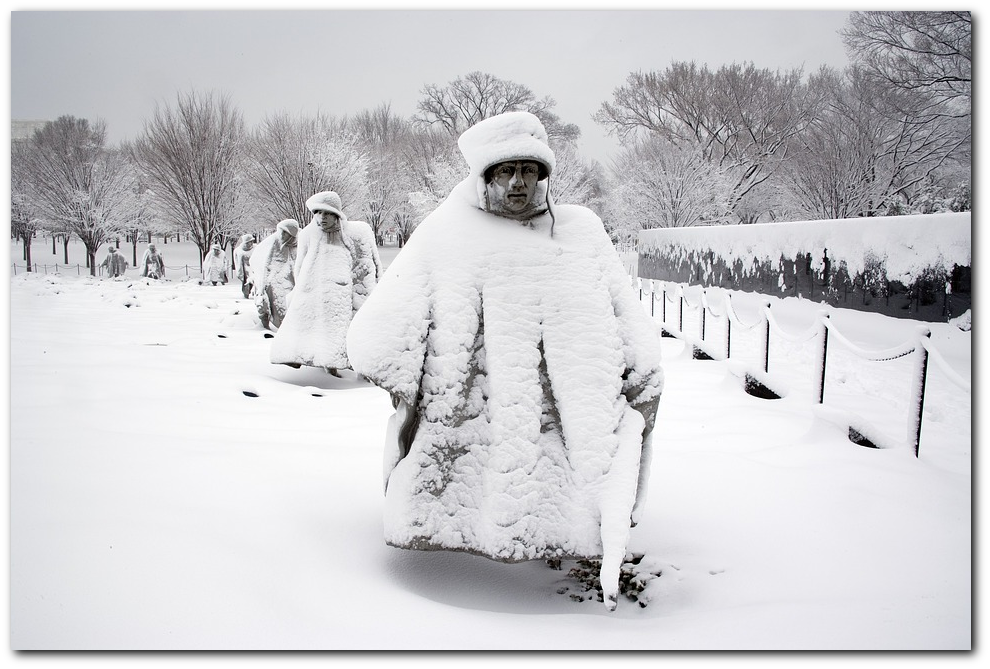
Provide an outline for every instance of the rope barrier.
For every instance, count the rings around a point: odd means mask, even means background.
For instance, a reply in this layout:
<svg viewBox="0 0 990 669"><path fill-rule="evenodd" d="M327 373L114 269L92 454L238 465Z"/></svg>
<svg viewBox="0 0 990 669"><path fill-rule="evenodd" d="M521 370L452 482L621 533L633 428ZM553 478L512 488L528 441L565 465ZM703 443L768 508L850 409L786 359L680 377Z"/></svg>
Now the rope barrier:
<svg viewBox="0 0 990 669"><path fill-rule="evenodd" d="M36 273L47 273L50 269L57 273L61 270L77 269L77 274L82 267L81 263L73 264L65 264L57 263L53 265L31 263L32 271ZM188 275L190 271L190 265L172 266L165 265L165 270L182 271ZM19 265L16 263L11 263L13 275L16 275L18 271L27 271L27 265ZM98 270L99 275L103 275L103 267L99 265ZM201 271L194 266L191 270L195 273ZM139 270L139 267L128 267L128 270Z"/></svg>
<svg viewBox="0 0 990 669"><path fill-rule="evenodd" d="M930 360L933 360L939 368L953 384L968 393L972 392L972 383L966 380L951 368L942 355L938 350L934 348L930 340L922 337L921 344L928 352L931 356Z"/></svg>
<svg viewBox="0 0 990 669"><path fill-rule="evenodd" d="M686 303L692 309L700 308L700 340L705 341L705 319L707 313L726 318L726 359L731 357L731 326L733 321L746 330L752 330L761 325L765 328L763 342L764 371L769 373L770 343L771 331L781 339L797 344L805 344L818 338L821 342L817 364L818 375L814 382L819 404L824 404L829 335L834 335L848 350L861 359L876 362L887 362L913 355L915 368L911 391L915 401L915 410L909 415L907 442L913 444L915 456L919 456L929 360L932 360L952 383L966 392L971 392L972 384L952 369L942 355L931 343L931 330L920 326L917 340L885 349L870 351L855 344L839 331L825 312L821 313L807 332L793 335L780 326L767 301L760 309L761 320L747 326L738 317L732 304L731 294L725 293L725 314L717 314L710 305L706 288L702 290L698 304L691 304L686 297L683 285L676 282L670 290L667 282L660 282L665 307L666 300L679 304L678 329L683 336L683 307ZM651 301L655 298L656 280L651 285ZM662 320L666 326L666 309ZM673 294L676 299L669 299L668 293Z"/></svg>
<svg viewBox="0 0 990 669"><path fill-rule="evenodd" d="M780 325L774 316L771 309L764 307L762 310L765 316L770 322L775 334L786 341L796 344L804 344L813 340L821 335L821 317L818 318L804 335L792 335L788 333Z"/></svg>
<svg viewBox="0 0 990 669"><path fill-rule="evenodd" d="M729 295L726 295L726 302L727 312L730 318L743 328L745 330L752 330L763 324L764 320L759 320L748 326L744 325L737 315L733 306Z"/></svg>
<svg viewBox="0 0 990 669"><path fill-rule="evenodd" d="M919 344L910 342L894 347L877 351L868 351L856 345L838 331L832 322L826 320L825 324L829 331L843 343L848 348L859 357L869 361L882 362L895 360L911 354L918 348Z"/></svg>

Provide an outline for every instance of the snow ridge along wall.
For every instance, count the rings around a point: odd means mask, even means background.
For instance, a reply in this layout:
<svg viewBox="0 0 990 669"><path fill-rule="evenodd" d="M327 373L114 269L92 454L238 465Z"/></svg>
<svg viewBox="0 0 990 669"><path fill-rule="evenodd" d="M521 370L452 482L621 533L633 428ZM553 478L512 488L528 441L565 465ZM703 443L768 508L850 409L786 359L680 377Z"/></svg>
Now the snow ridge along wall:
<svg viewBox="0 0 990 669"><path fill-rule="evenodd" d="M638 246L638 273L641 278L748 291L780 297L794 296L841 307L882 313L886 315L938 322L955 318L971 307L972 230L970 212L740 225L653 229L640 232Z"/></svg>

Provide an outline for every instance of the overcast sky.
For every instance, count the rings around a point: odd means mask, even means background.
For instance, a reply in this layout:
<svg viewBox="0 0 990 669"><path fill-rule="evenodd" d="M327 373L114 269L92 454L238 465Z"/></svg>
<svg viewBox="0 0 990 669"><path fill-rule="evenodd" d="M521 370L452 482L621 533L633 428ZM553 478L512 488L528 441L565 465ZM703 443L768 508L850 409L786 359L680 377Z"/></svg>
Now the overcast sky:
<svg viewBox="0 0 990 669"><path fill-rule="evenodd" d="M411 116L425 84L443 85L476 69L527 86L539 97L550 95L562 120L581 126L586 155L605 161L617 146L590 117L633 70L663 70L674 61L696 61L715 69L723 65L750 61L759 67L813 71L822 65L845 67L848 63L838 32L848 14L842 11L605 10L595 9L532 11L395 10L263 11L244 4L248 11L11 11L11 118L49 120L65 115L106 121L111 141L137 137L157 103L173 104L178 92L215 90L229 94L251 126L274 112L349 114L387 102L402 116Z"/></svg>

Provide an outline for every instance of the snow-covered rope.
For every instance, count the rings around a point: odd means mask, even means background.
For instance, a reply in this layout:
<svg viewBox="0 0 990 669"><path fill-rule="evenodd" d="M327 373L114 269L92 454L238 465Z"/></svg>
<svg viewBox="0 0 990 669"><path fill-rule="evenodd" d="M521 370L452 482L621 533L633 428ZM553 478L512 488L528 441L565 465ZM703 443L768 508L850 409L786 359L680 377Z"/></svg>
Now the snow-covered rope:
<svg viewBox="0 0 990 669"><path fill-rule="evenodd" d="M701 304L700 299L699 302L700 303L692 304L688 298L686 293L681 285L678 285L678 292L680 293L680 297L688 308L697 309Z"/></svg>
<svg viewBox="0 0 990 669"><path fill-rule="evenodd" d="M930 339L922 338L921 343L924 348L929 352L931 358L951 382L966 392L972 393L972 384L952 369L938 350L933 345Z"/></svg>
<svg viewBox="0 0 990 669"><path fill-rule="evenodd" d="M759 320L748 326L744 325L737 315L733 306L729 295L725 295L726 311L730 318L743 328L745 330L752 330L765 323L765 318Z"/></svg>
<svg viewBox="0 0 990 669"><path fill-rule="evenodd" d="M820 319L816 319L816 322L809 328L807 332L801 335L792 335L788 333L782 328L769 307L764 307L762 311L767 319L771 324L775 335L789 342L797 344L803 344L813 340L821 335Z"/></svg>
<svg viewBox="0 0 990 669"><path fill-rule="evenodd" d="M675 303L675 299L669 296L671 291L666 290L667 282L663 282L663 298L673 304ZM675 298L680 288L680 284L673 284L675 289L674 291Z"/></svg>
<svg viewBox="0 0 990 669"><path fill-rule="evenodd" d="M825 321L825 327L853 352L860 357L875 362L885 362L889 360L895 360L914 353L920 344L916 342L908 342L879 351L869 351L854 344L836 329L835 325L829 321ZM923 338L928 336L932 332L927 328L921 325L919 334Z"/></svg>
<svg viewBox="0 0 990 669"><path fill-rule="evenodd" d="M702 293L701 300L703 308L715 318L723 318L728 317L728 311L726 310L721 313L717 313L711 306L707 296L708 292L708 289L705 289Z"/></svg>

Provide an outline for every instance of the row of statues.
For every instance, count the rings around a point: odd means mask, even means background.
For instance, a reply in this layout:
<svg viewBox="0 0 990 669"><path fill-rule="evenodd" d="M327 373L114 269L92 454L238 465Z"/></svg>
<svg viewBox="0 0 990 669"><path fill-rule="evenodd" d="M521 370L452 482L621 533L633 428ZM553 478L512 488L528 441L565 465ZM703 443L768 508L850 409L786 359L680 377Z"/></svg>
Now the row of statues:
<svg viewBox="0 0 990 669"><path fill-rule="evenodd" d="M339 375L338 370L350 368L346 348L346 336L352 317L363 304L382 274L382 266L374 234L367 223L347 219L339 195L332 191L324 191L311 196L305 204L313 215L311 223L302 229L293 218L279 221L275 232L255 245L250 235L246 235L234 253L235 270L245 296L254 299L262 326L275 331L270 354L271 363L296 367L308 366L321 368L334 375Z"/></svg>
<svg viewBox="0 0 990 669"><path fill-rule="evenodd" d="M165 266L163 257L154 243L150 243L145 251L139 264L140 276L152 279L160 279L165 277ZM100 265L105 271L109 278L123 277L130 264L118 250L115 245L111 244L108 249L108 255Z"/></svg>

